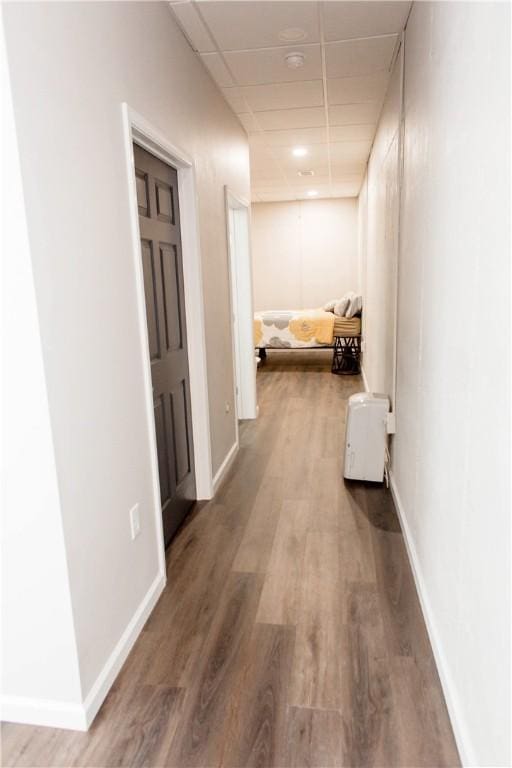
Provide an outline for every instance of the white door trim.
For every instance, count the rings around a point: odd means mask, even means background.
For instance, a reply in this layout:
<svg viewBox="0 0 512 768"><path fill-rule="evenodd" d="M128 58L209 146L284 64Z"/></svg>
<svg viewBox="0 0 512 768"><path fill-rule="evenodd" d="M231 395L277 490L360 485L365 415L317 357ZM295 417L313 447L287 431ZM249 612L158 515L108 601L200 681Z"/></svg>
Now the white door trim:
<svg viewBox="0 0 512 768"><path fill-rule="evenodd" d="M235 422L236 437L234 446L238 447L239 443L239 415L241 411L240 400L240 393L238 388L239 374L239 358L236 347L237 343L236 334L234 326L235 320L235 309L233 305L233 296L235 289L234 284L235 276L233 273L233 266L232 239L233 233L231 230L231 210L228 201L228 195L227 188L225 188L226 228L229 272L230 294L230 323L232 346L233 380L233 401L236 415ZM214 488L216 488L216 476L213 477Z"/></svg>
<svg viewBox="0 0 512 768"><path fill-rule="evenodd" d="M137 309L143 369L145 404L149 446L152 468L154 501L161 570L165 575L165 555L164 551L156 438L153 411L153 397L140 241L133 147L134 142L177 169L184 281L185 307L190 384L192 422L197 499L212 499L213 489L206 357L206 347L199 226L196 199L195 170L193 160L183 151L171 143L143 117L136 112L126 103L122 103L122 114L132 235L132 252L137 294Z"/></svg>
<svg viewBox="0 0 512 768"><path fill-rule="evenodd" d="M226 185L225 187L226 234L229 260L232 347L233 351L234 399L237 412L237 440L238 438L238 419L252 419L257 417L256 386L256 365L253 341L253 305L252 270L250 240L250 203L232 192ZM244 219L247 226L247 241L236 237L236 223L241 216L235 218L236 212L245 214ZM234 230L231 234L230 215L233 211ZM239 259L243 262L239 268ZM237 328L233 327L236 320Z"/></svg>

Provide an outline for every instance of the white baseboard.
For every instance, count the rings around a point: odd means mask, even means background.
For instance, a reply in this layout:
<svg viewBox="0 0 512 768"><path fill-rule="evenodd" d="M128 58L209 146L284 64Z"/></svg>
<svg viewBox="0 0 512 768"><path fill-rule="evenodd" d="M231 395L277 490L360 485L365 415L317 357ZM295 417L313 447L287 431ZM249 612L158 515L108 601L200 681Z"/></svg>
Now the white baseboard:
<svg viewBox="0 0 512 768"><path fill-rule="evenodd" d="M87 730L87 725L85 712L83 704L41 699L36 699L18 696L3 695L0 704L1 721L5 722L25 724L81 731Z"/></svg>
<svg viewBox="0 0 512 768"><path fill-rule="evenodd" d="M363 381L364 387L366 392L370 392L366 375L363 367L361 365L361 374Z"/></svg>
<svg viewBox="0 0 512 768"><path fill-rule="evenodd" d="M477 766L478 763L468 730L461 714L459 699L445 655L426 587L414 542L407 520L393 473L390 470L390 488L401 526L406 548L414 579L417 592L440 679L462 766Z"/></svg>
<svg viewBox="0 0 512 768"><path fill-rule="evenodd" d="M101 671L83 703L76 703L11 696L2 696L0 707L2 721L82 731L86 731L91 724L157 601L166 583L165 575L159 573L143 599Z"/></svg>
<svg viewBox="0 0 512 768"><path fill-rule="evenodd" d="M132 648L164 588L166 583L166 574L159 573L138 607L85 699L84 706L87 728L92 722Z"/></svg>
<svg viewBox="0 0 512 768"><path fill-rule="evenodd" d="M223 479L229 470L233 462L236 457L238 451L239 445L238 441L235 442L230 449L221 465L215 474L213 480L213 489L215 495Z"/></svg>

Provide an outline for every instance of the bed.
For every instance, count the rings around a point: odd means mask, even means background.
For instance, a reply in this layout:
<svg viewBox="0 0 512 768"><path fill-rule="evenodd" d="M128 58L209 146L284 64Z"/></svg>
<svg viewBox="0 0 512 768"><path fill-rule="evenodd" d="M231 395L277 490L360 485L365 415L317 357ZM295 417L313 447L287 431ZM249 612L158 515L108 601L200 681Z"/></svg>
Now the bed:
<svg viewBox="0 0 512 768"><path fill-rule="evenodd" d="M326 312L320 309L308 309L304 310L284 310L257 312L254 317L254 344L257 349L290 349L332 347L337 336L359 336L361 331L361 318L357 316L352 318L339 317L330 312Z"/></svg>
<svg viewBox="0 0 512 768"><path fill-rule="evenodd" d="M333 349L331 373L352 375L360 373L361 341L361 313L353 317L340 317L332 312L326 312L322 309L302 309L300 310L276 310L264 312L256 312L254 316L254 347L259 350L259 356L263 361L267 355L267 349Z"/></svg>
<svg viewBox="0 0 512 768"><path fill-rule="evenodd" d="M359 373L361 321L360 315L350 318L336 316L334 313L318 309L306 309L304 310L279 310L256 312L254 318L254 345L259 351L260 358L265 359L267 349L301 349L334 348L332 372L337 373Z"/></svg>

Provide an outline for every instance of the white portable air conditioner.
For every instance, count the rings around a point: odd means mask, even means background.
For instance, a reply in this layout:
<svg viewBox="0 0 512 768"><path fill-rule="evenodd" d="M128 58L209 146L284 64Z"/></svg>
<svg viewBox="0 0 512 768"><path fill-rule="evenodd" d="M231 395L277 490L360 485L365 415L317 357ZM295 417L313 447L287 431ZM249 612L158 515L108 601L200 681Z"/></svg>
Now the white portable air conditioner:
<svg viewBox="0 0 512 768"><path fill-rule="evenodd" d="M385 453L387 442L387 415L389 411L389 400L386 395L371 393L358 393L349 397L347 412L344 478L352 479L382 482L384 473Z"/></svg>

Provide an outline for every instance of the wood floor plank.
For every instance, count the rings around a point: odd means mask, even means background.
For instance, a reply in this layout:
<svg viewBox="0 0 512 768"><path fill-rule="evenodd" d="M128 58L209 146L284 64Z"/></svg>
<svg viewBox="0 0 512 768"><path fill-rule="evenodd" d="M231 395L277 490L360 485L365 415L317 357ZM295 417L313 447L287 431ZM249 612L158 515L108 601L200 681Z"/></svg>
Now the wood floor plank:
<svg viewBox="0 0 512 768"><path fill-rule="evenodd" d="M88 735L79 734L61 729L52 729L36 726L28 726L10 723L1 723L1 764L3 768L9 768L14 765L20 768L42 768L48 766L71 766L75 755L75 750L80 753L87 745L89 740Z"/></svg>
<svg viewBox="0 0 512 768"><path fill-rule="evenodd" d="M369 582L375 584L377 580L374 554L372 533L369 526L362 527L360 526L350 531L342 530L339 535L340 559L340 579L349 582Z"/></svg>
<svg viewBox="0 0 512 768"><path fill-rule="evenodd" d="M395 704L398 715L398 725L399 735L395 765L404 768L415 766L422 768L452 768L459 765L458 754L436 670L432 659L418 660L410 656L401 656L392 658L392 674L391 678Z"/></svg>
<svg viewBox="0 0 512 768"><path fill-rule="evenodd" d="M342 596L343 594L339 576L339 538L331 533L307 531L305 538L305 543L299 601L299 622L320 624L325 620L335 619L340 622L343 603Z"/></svg>
<svg viewBox="0 0 512 768"><path fill-rule="evenodd" d="M262 766L270 768L278 768L283 765L281 759L286 737L287 707L287 695L290 670L294 647L295 632L293 627L262 624L256 624L251 640L248 657L238 684L240 693L238 705L234 709L227 735L225 751L221 764L229 768L256 768Z"/></svg>
<svg viewBox="0 0 512 768"><path fill-rule="evenodd" d="M122 695L127 692L147 683L148 677L156 655L161 651L161 639L158 633L154 632L149 632L144 629L137 640L111 689L111 693L119 692Z"/></svg>
<svg viewBox="0 0 512 768"><path fill-rule="evenodd" d="M332 709L338 708L341 703L340 629L343 621L343 596L339 574L339 538L331 533L316 533L308 532L306 537L298 601L296 611L297 631L289 700L290 704L305 707Z"/></svg>
<svg viewBox="0 0 512 768"><path fill-rule="evenodd" d="M364 583L350 583L347 596L347 618L342 647L342 668L343 690L342 712L343 722L343 765L364 767L377 766L392 766L398 749L398 735L397 722L393 707L390 666L375 585Z"/></svg>
<svg viewBox="0 0 512 768"><path fill-rule="evenodd" d="M26 726L9 723L1 723L1 765L27 768L66 767L82 763L100 745L99 752L112 742L112 734L123 725L123 710L127 702L120 690L112 689L109 693L94 722L88 732L76 732L68 730Z"/></svg>
<svg viewBox="0 0 512 768"><path fill-rule="evenodd" d="M315 521L315 530L322 531L334 531L342 529L345 525L344 512L343 486L339 464L339 459L334 454L329 457L323 457L315 460L313 472L313 486L311 492L312 515Z"/></svg>
<svg viewBox="0 0 512 768"><path fill-rule="evenodd" d="M93 749L87 749L73 765L85 768L100 765L104 768L123 768L127 766L135 768L154 768L165 765L166 754L179 722L179 713L184 693L182 689L142 685L136 691L128 706L124 710L122 727L108 734L107 744L97 739Z"/></svg>
<svg viewBox="0 0 512 768"><path fill-rule="evenodd" d="M342 760L342 721L340 712L336 710L332 711L307 708L289 707L286 745L281 764L290 768L339 768L343 765Z"/></svg>
<svg viewBox="0 0 512 768"><path fill-rule="evenodd" d="M229 530L214 520L215 515L212 511L213 504L206 504L201 511L201 514L180 530L167 554L167 585L145 627L147 631L165 635L176 626L175 616L182 610L182 602L201 601L201 594L212 578L219 578L223 581L230 569L236 548ZM209 539L207 542L201 531L206 516L209 521Z"/></svg>
<svg viewBox="0 0 512 768"><path fill-rule="evenodd" d="M372 543L375 561L379 603L387 634L391 654L398 656L415 656L419 658L429 658L432 653L425 624L419 603L412 574L400 532L391 531L373 525L372 530ZM389 515L390 496L381 492L380 497L373 493L374 514L382 520L384 505Z"/></svg>
<svg viewBox="0 0 512 768"><path fill-rule="evenodd" d="M254 574L232 573L225 587L223 600L203 651L203 659L197 668L195 678L187 692L181 722L166 759L169 764L185 768L189 766L211 766L219 764L224 749L226 724L229 720L233 698L236 693L236 685L249 643L261 590L261 577Z"/></svg>
<svg viewBox="0 0 512 768"><path fill-rule="evenodd" d="M306 540L306 535L311 519L311 509L308 501L285 500L282 505L266 575L256 620L261 623L278 624L296 624L297 614L301 585L301 577Z"/></svg>
<svg viewBox="0 0 512 768"><path fill-rule="evenodd" d="M195 675L201 650L220 605L220 597L229 574L238 545L238 540L230 529L218 524L210 524L207 539L203 537L201 546L197 547L184 568L185 576L174 567L169 574L170 582L165 604L156 608L162 614L147 626L147 631L158 634L159 652L151 654L151 661L144 679L145 684L185 687L191 675ZM208 514L209 510L205 508L204 513Z"/></svg>
<svg viewBox="0 0 512 768"><path fill-rule="evenodd" d="M325 619L321 624L301 622L296 626L296 639L289 698L290 706L333 709L342 707L342 672L340 660L340 628L337 622Z"/></svg>
<svg viewBox="0 0 512 768"><path fill-rule="evenodd" d="M259 490L269 460L269 456L246 447L241 447L235 460L228 474L222 483L216 496L215 502L216 516L217 521L230 530L243 532ZM269 424L265 429L269 441L272 442L275 425Z"/></svg>
<svg viewBox="0 0 512 768"><path fill-rule="evenodd" d="M233 564L233 570L243 572L258 572L265 573L270 557L280 513L282 501L282 480L278 477L264 477L244 532L242 540Z"/></svg>
<svg viewBox="0 0 512 768"><path fill-rule="evenodd" d="M318 407L304 396L294 396L287 399L280 423L280 428L270 460L271 465L278 468L283 481L283 495L285 499L303 500L310 499L312 495L311 481L314 468L312 450L314 443L310 440L314 427L314 417ZM308 440L304 441L304 435L308 435Z"/></svg>
<svg viewBox="0 0 512 768"><path fill-rule="evenodd" d="M343 455L345 438L345 413L346 404L341 398L337 398L332 402L333 414L325 416L323 423L323 428L321 436L322 452L322 458L327 459L334 457L340 457ZM338 459L338 471L339 469L339 458Z"/></svg>

